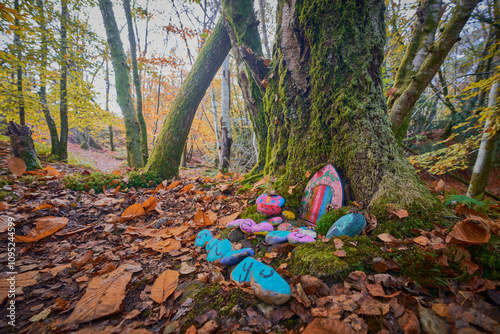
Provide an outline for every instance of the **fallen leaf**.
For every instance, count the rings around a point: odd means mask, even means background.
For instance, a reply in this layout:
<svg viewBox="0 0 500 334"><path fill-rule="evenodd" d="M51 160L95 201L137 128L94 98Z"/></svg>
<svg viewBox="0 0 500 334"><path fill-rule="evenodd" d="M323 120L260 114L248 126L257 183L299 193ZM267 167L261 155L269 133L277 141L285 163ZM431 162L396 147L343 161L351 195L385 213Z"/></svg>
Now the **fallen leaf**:
<svg viewBox="0 0 500 334"><path fill-rule="evenodd" d="M29 320L30 322L34 322L38 321L45 320L51 312L52 308L51 306L49 307L48 307L36 315L32 316Z"/></svg>
<svg viewBox="0 0 500 334"><path fill-rule="evenodd" d="M382 241L387 242L396 241L397 239L391 235L387 233L383 233L376 236Z"/></svg>
<svg viewBox="0 0 500 334"><path fill-rule="evenodd" d="M386 297L386 295L384 291L382 286L379 284L366 284L366 287L368 291L372 297Z"/></svg>
<svg viewBox="0 0 500 334"><path fill-rule="evenodd" d="M176 187L180 184L181 184L181 181L176 181L172 182L168 187L167 185L166 189L172 189Z"/></svg>
<svg viewBox="0 0 500 334"><path fill-rule="evenodd" d="M211 210L207 211L206 213L208 217L212 223L216 223L214 222L218 219L218 215L214 212Z"/></svg>
<svg viewBox="0 0 500 334"><path fill-rule="evenodd" d="M237 212L228 216L223 217L219 219L219 228L224 228L226 224L232 221L237 219L237 218L240 214L240 212Z"/></svg>
<svg viewBox="0 0 500 334"><path fill-rule="evenodd" d="M188 193L193 187L194 189L194 185L193 184L189 184L185 186L179 191L181 192L183 192Z"/></svg>
<svg viewBox="0 0 500 334"><path fill-rule="evenodd" d="M398 209L394 210L389 211L394 214L399 218L401 219L405 217L409 217L407 216L409 215L407 211L403 209Z"/></svg>
<svg viewBox="0 0 500 334"><path fill-rule="evenodd" d="M109 197L105 197L101 199L100 199L95 202L94 203L95 206L109 206L113 205L117 203L118 199Z"/></svg>
<svg viewBox="0 0 500 334"><path fill-rule="evenodd" d="M293 186L289 186L289 188L288 192L291 196L293 192L293 191L298 185L300 183L298 183Z"/></svg>
<svg viewBox="0 0 500 334"><path fill-rule="evenodd" d="M479 269L479 265L468 260L464 258L460 262L460 266L462 270L464 270L466 269L470 275L473 275L475 271L476 271Z"/></svg>
<svg viewBox="0 0 500 334"><path fill-rule="evenodd" d="M425 247L426 246L430 244L431 242L427 237L423 236L416 237L418 238L413 239L414 242L420 245Z"/></svg>
<svg viewBox="0 0 500 334"><path fill-rule="evenodd" d="M0 202L0 211L4 211L9 209L10 207L10 205L8 203L4 202Z"/></svg>
<svg viewBox="0 0 500 334"><path fill-rule="evenodd" d="M21 296L23 288L34 285L38 283L38 279L39 270L33 270L35 271L30 271L15 275L16 294ZM7 277L0 278L0 305L7 299L9 293L10 281L7 280L10 276L5 276Z"/></svg>
<svg viewBox="0 0 500 334"><path fill-rule="evenodd" d="M389 312L390 308L389 304L383 303L381 303L376 300L372 298L368 297L368 298L364 299L362 303L360 305L360 314L362 314L372 316L380 316L381 314L385 315Z"/></svg>
<svg viewBox="0 0 500 334"><path fill-rule="evenodd" d="M335 238L334 241L335 246L338 250L342 249L342 248L344 244L344 243L341 239Z"/></svg>
<svg viewBox="0 0 500 334"><path fill-rule="evenodd" d="M338 250L334 252L334 256L335 255L339 257L346 257L346 252L341 250Z"/></svg>
<svg viewBox="0 0 500 334"><path fill-rule="evenodd" d="M46 166L43 170L47 176L57 176L57 177L61 176L61 173L56 169L50 166Z"/></svg>
<svg viewBox="0 0 500 334"><path fill-rule="evenodd" d="M255 189L262 185L266 184L268 182L269 176L270 175L267 175L265 176L260 180L256 183L254 185L252 189Z"/></svg>
<svg viewBox="0 0 500 334"><path fill-rule="evenodd" d="M471 219L466 219L457 223L449 234L449 237L452 237L458 241L465 244L470 245L474 245L478 244L487 243L491 237L489 225L477 220Z"/></svg>
<svg viewBox="0 0 500 334"><path fill-rule="evenodd" d="M39 210L50 209L54 208L55 207L51 204L46 203L39 205L39 206L32 210L33 211Z"/></svg>
<svg viewBox="0 0 500 334"><path fill-rule="evenodd" d="M308 178L311 176L311 173L308 171L307 170L305 174L307 179Z"/></svg>
<svg viewBox="0 0 500 334"><path fill-rule="evenodd" d="M334 333L351 334L357 334L357 332L352 328L350 324L342 321L330 318L315 318L306 328L301 334L330 334Z"/></svg>
<svg viewBox="0 0 500 334"><path fill-rule="evenodd" d="M9 157L7 160L7 164L10 171L15 175L19 177L23 175L26 172L27 168L25 163L23 159L15 157Z"/></svg>
<svg viewBox="0 0 500 334"><path fill-rule="evenodd" d="M78 301L72 313L67 320L63 322L62 326L74 325L90 321L118 313L123 309L123 300L125 296L126 287L132 276L132 274L138 270L137 266L127 264L119 267L114 271L108 274L96 277L91 280L87 286L85 295Z"/></svg>
<svg viewBox="0 0 500 334"><path fill-rule="evenodd" d="M444 190L445 184L443 180L441 179L440 179L437 184L435 188L434 189L436 193L440 193Z"/></svg>
<svg viewBox="0 0 500 334"><path fill-rule="evenodd" d="M134 219L143 215L146 213L143 207L139 202L128 207L123 213L120 218L121 223Z"/></svg>
<svg viewBox="0 0 500 334"><path fill-rule="evenodd" d="M142 203L142 206L145 212L146 213L147 213L155 209L157 204L157 199L154 197L150 197L149 199Z"/></svg>
<svg viewBox="0 0 500 334"><path fill-rule="evenodd" d="M155 237L157 238L152 238L147 240L147 241L140 243L144 247L153 249L155 251L162 253L168 253L174 250L177 250L181 248L181 242L175 239L170 239L164 240L160 237Z"/></svg>
<svg viewBox="0 0 500 334"><path fill-rule="evenodd" d="M205 213L199 208L198 208L195 216L193 220L194 224L199 227L205 227L213 225L213 223Z"/></svg>
<svg viewBox="0 0 500 334"><path fill-rule="evenodd" d="M50 217L39 218L36 223L35 229L32 229L27 235L23 236L15 236L16 242L34 242L49 236L55 233L59 230L63 228L68 223L69 219L62 217L54 217L50 216Z"/></svg>
<svg viewBox="0 0 500 334"><path fill-rule="evenodd" d="M161 304L174 292L178 285L179 272L171 270L166 270L161 273L154 283L151 292L151 298L156 302Z"/></svg>
<svg viewBox="0 0 500 334"><path fill-rule="evenodd" d="M188 265L186 262L182 262L181 265L179 272L179 273L183 275L187 275L197 270L195 269L197 268Z"/></svg>

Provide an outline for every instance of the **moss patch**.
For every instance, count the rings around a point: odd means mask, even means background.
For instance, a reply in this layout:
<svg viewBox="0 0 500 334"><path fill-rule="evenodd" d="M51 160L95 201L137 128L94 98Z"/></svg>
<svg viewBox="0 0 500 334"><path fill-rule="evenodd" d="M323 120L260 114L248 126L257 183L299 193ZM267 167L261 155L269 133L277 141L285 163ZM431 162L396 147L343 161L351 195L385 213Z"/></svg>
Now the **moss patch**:
<svg viewBox="0 0 500 334"><path fill-rule="evenodd" d="M249 207L248 207L246 211L241 215L241 218L246 219L251 219L257 223L267 220L267 216L257 212L257 208L256 205L254 205Z"/></svg>
<svg viewBox="0 0 500 334"><path fill-rule="evenodd" d="M318 221L316 227L316 232L326 235L331 226L335 223L338 219L346 214L349 208L350 207L341 207L341 208L330 211L323 215Z"/></svg>
<svg viewBox="0 0 500 334"><path fill-rule="evenodd" d="M489 242L485 244L471 247L470 248L471 255L474 257L473 261L479 264L483 271L483 277L492 280L500 280L500 237L492 236Z"/></svg>
<svg viewBox="0 0 500 334"><path fill-rule="evenodd" d="M333 254L336 250L333 239L326 243L318 241L313 243L297 246L293 252L290 265L291 269L294 274L304 274L316 276L322 278L330 277L336 280L344 279L350 272L358 270L369 272L371 270L372 259L383 254L377 243L365 236L361 236L351 237L343 236L338 238L344 242L343 250L346 252L346 257L341 258ZM356 246L350 243L355 242Z"/></svg>

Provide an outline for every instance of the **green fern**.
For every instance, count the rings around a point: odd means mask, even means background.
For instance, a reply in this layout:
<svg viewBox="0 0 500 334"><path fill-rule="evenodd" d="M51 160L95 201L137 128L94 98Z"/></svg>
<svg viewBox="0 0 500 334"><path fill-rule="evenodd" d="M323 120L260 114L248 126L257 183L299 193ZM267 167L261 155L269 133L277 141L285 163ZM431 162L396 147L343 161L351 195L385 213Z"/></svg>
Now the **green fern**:
<svg viewBox="0 0 500 334"><path fill-rule="evenodd" d="M485 202L475 198L471 198L467 196L463 195L454 194L450 194L445 196L445 205L450 205L463 204L467 205L468 208L472 208L476 206L483 210L487 210L489 205Z"/></svg>

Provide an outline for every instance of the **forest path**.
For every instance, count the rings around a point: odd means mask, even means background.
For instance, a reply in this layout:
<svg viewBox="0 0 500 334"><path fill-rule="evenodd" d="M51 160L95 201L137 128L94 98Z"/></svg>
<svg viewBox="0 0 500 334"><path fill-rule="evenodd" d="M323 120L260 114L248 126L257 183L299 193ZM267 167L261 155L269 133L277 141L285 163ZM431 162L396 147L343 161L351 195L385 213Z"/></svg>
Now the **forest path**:
<svg viewBox="0 0 500 334"><path fill-rule="evenodd" d="M104 146L101 150L97 150L93 148L86 150L82 149L79 145L68 143L68 151L72 153L79 160L83 163L87 164L92 166L101 172L113 172L113 171L126 168L127 164L126 159L126 154L120 149L116 151L112 151Z"/></svg>

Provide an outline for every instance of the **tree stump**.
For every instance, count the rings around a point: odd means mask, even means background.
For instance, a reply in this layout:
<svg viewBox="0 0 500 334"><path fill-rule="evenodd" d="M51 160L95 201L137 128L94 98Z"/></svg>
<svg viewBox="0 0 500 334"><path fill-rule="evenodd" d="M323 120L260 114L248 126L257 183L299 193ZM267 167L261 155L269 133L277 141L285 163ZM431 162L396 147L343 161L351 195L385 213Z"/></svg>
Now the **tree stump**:
<svg viewBox="0 0 500 334"><path fill-rule="evenodd" d="M33 140L31 131L29 127L25 125L23 126L16 123L11 120L8 125L7 134L10 138L12 151L15 157L23 159L26 164L28 170L42 169L42 166L40 162L36 153Z"/></svg>

